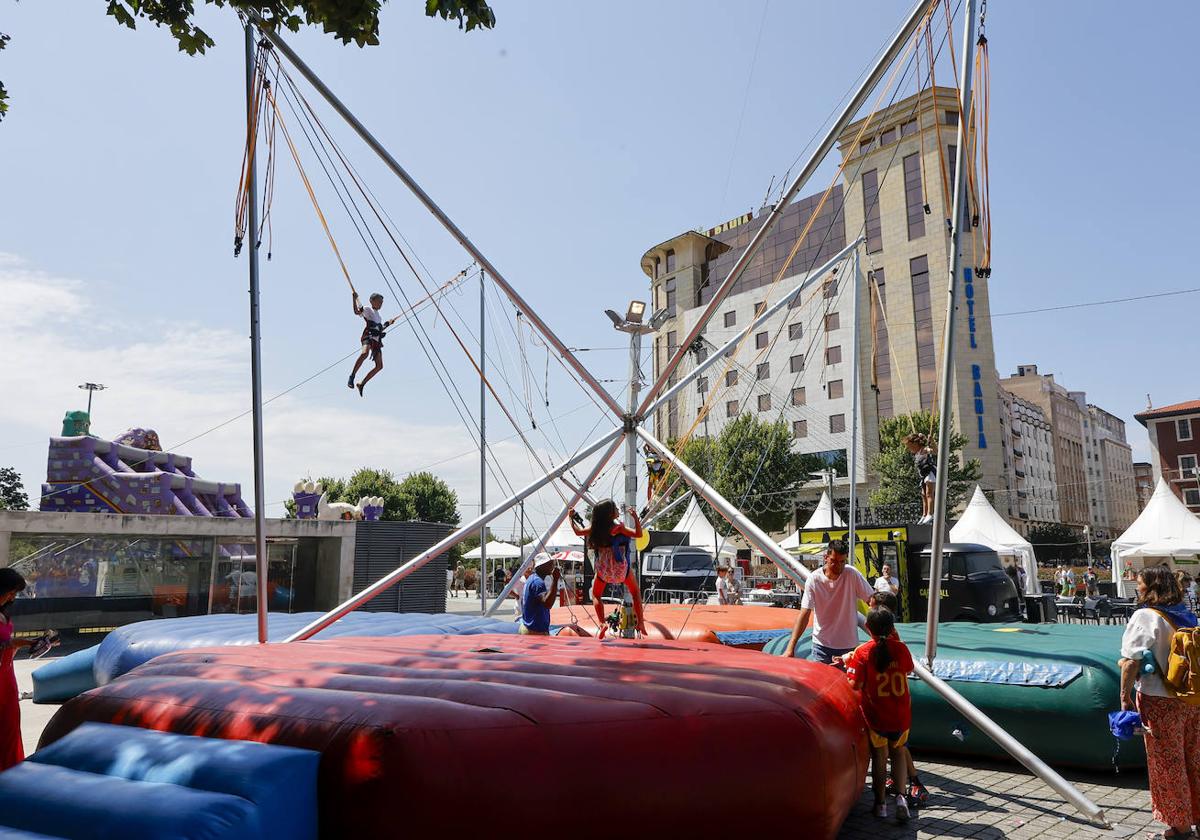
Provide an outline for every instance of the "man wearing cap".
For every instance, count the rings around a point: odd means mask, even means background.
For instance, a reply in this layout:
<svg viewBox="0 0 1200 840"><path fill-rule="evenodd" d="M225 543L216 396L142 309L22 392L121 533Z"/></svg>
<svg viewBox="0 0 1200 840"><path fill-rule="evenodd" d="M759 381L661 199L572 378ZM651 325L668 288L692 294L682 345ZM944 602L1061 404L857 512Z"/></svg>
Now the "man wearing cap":
<svg viewBox="0 0 1200 840"><path fill-rule="evenodd" d="M534 573L525 585L521 601L521 617L519 633L525 635L549 635L550 625L550 609L556 598L561 576L561 572L555 560L547 554L542 553L533 558ZM546 579L547 575L551 576L548 584Z"/></svg>

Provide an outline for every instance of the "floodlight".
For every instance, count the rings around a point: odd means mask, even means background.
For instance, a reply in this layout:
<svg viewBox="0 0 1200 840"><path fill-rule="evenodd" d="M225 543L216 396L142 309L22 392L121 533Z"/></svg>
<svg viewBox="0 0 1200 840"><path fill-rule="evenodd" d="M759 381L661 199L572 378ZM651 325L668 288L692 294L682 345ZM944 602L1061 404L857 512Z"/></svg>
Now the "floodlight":
<svg viewBox="0 0 1200 840"><path fill-rule="evenodd" d="M610 309L603 310L613 323L614 327L620 329L624 326L625 322L616 312Z"/></svg>
<svg viewBox="0 0 1200 840"><path fill-rule="evenodd" d="M625 320L631 323L641 323L644 316L646 306L644 302L635 300L630 302L625 318Z"/></svg>
<svg viewBox="0 0 1200 840"><path fill-rule="evenodd" d="M653 313L649 323L651 330L656 331L661 328L664 323L668 320L671 314L669 309L663 308Z"/></svg>

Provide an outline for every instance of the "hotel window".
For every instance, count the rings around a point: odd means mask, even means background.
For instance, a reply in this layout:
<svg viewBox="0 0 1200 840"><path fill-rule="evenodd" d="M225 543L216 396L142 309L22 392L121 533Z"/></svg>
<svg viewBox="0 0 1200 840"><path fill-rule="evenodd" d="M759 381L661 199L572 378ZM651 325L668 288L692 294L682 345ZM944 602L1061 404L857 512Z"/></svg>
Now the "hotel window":
<svg viewBox="0 0 1200 840"><path fill-rule="evenodd" d="M725 377L725 387L731 387L737 385L738 381L738 370L731 370L726 372Z"/></svg>
<svg viewBox="0 0 1200 840"><path fill-rule="evenodd" d="M840 327L840 322L839 313L835 312L826 314L825 319L825 329L827 332L839 329Z"/></svg>
<svg viewBox="0 0 1200 840"><path fill-rule="evenodd" d="M915 135L918 131L918 121L914 119L901 124L900 129L901 138Z"/></svg>
<svg viewBox="0 0 1200 840"><path fill-rule="evenodd" d="M831 380L827 385L827 395L829 399L841 399L844 395L843 380Z"/></svg>
<svg viewBox="0 0 1200 840"><path fill-rule="evenodd" d="M1186 441L1192 439L1192 434L1190 418L1185 418L1176 420L1177 441Z"/></svg>
<svg viewBox="0 0 1200 840"><path fill-rule="evenodd" d="M789 363L791 373L801 373L804 369L804 354L798 354L790 357Z"/></svg>
<svg viewBox="0 0 1200 840"><path fill-rule="evenodd" d="M697 377L697 391L701 393L706 393L708 390L708 377Z"/></svg>
<svg viewBox="0 0 1200 840"><path fill-rule="evenodd" d="M805 438L807 435L807 420L795 420L792 425L793 435L794 438Z"/></svg>
<svg viewBox="0 0 1200 840"><path fill-rule="evenodd" d="M804 387L799 387L797 388L793 388L791 394L791 402L793 406L802 406L806 404L806 392Z"/></svg>
<svg viewBox="0 0 1200 840"><path fill-rule="evenodd" d="M872 369L872 384L876 395L878 416L889 419L893 413L893 405L891 385L889 340L885 320L881 317L876 320L874 342L874 351ZM874 282L874 295L867 296L876 298L872 302L875 307L886 307L886 287L883 269L877 269L868 275Z"/></svg>
<svg viewBox="0 0 1200 840"><path fill-rule="evenodd" d="M928 259L924 255L910 260L910 274L913 303L915 340L917 355L919 390L922 410L930 410L933 406L936 377L936 363L933 330L933 319L930 289Z"/></svg>
<svg viewBox="0 0 1200 840"><path fill-rule="evenodd" d="M838 279L835 275L826 280L823 289L823 299L831 299L836 298L838 290Z"/></svg>
<svg viewBox="0 0 1200 840"><path fill-rule="evenodd" d="M801 323L793 323L788 325L788 336L790 340L800 340L803 336L803 327Z"/></svg>
<svg viewBox="0 0 1200 840"><path fill-rule="evenodd" d="M764 380L769 378L770 372L769 363L765 362L757 365L756 372L756 380Z"/></svg>
<svg viewBox="0 0 1200 840"><path fill-rule="evenodd" d="M668 250L666 253L666 272L669 274L676 270L676 258L674 250Z"/></svg>
<svg viewBox="0 0 1200 840"><path fill-rule="evenodd" d="M771 410L771 399L770 394L762 394L757 397L757 403L758 411L762 412Z"/></svg>
<svg viewBox="0 0 1200 840"><path fill-rule="evenodd" d="M736 325L736 311L730 311L725 313L724 314L724 326L728 328Z"/></svg>
<svg viewBox="0 0 1200 840"><path fill-rule="evenodd" d="M766 301L760 301L755 303L754 308L754 316L756 317L764 311L766 307Z"/></svg>
<svg viewBox="0 0 1200 840"><path fill-rule="evenodd" d="M919 153L914 153L903 158L904 184L905 188L908 237L909 241L925 235L925 219L923 190L921 176L921 162Z"/></svg>
<svg viewBox="0 0 1200 840"><path fill-rule="evenodd" d="M870 138L864 140L860 142L859 152L864 154L872 149L874 144L874 138Z"/></svg>
<svg viewBox="0 0 1200 840"><path fill-rule="evenodd" d="M944 124L948 126L957 126L959 121L959 115L957 110L944 110Z"/></svg>
<svg viewBox="0 0 1200 840"><path fill-rule="evenodd" d="M890 144L895 141L897 132L896 128L892 127L882 132L880 136L880 143L882 147Z"/></svg>
<svg viewBox="0 0 1200 840"><path fill-rule="evenodd" d="M665 281L666 296L666 300L665 304L666 308L669 312L669 317L675 317L676 293L676 279L672 278Z"/></svg>
<svg viewBox="0 0 1200 840"><path fill-rule="evenodd" d="M863 174L861 179L862 183L863 204L865 221L866 249L868 253L875 253L883 250L882 233L879 205L878 174L877 170L872 170Z"/></svg>
<svg viewBox="0 0 1200 840"><path fill-rule="evenodd" d="M668 359L674 355L678 348L678 339L676 331L668 331L666 338L666 343Z"/></svg>
<svg viewBox="0 0 1200 840"><path fill-rule="evenodd" d="M677 398L673 397L668 400L668 439L674 439L678 437L679 431L679 418Z"/></svg>
<svg viewBox="0 0 1200 840"><path fill-rule="evenodd" d="M769 342L769 332L764 331L756 334L755 337L755 345L757 349L763 349L767 347Z"/></svg>
<svg viewBox="0 0 1200 840"><path fill-rule="evenodd" d="M654 261L654 269L653 271L655 280L659 278L661 273L661 258L655 256Z"/></svg>
<svg viewBox="0 0 1200 840"><path fill-rule="evenodd" d="M825 359L827 365L837 364L842 361L842 353L840 345L826 348Z"/></svg>
<svg viewBox="0 0 1200 840"><path fill-rule="evenodd" d="M840 433L845 431L845 414L836 414L829 417L830 425L830 433Z"/></svg>
<svg viewBox="0 0 1200 840"><path fill-rule="evenodd" d="M736 417L739 411L739 403L736 399L735 400L727 401L726 405L727 417Z"/></svg>

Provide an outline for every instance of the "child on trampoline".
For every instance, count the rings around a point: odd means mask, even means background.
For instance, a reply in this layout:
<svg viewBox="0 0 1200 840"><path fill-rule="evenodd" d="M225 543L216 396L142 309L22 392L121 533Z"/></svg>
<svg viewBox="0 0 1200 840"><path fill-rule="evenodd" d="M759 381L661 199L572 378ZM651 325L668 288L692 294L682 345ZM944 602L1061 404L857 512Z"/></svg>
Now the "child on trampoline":
<svg viewBox="0 0 1200 840"><path fill-rule="evenodd" d="M907 674L913 670L913 660L908 649L895 633L893 613L884 607L877 606L867 611L866 626L873 640L859 646L846 660L847 676L853 686L860 690L860 705L867 724L872 751L872 775L876 817L884 818L888 816L886 793L887 762L890 756L892 772L899 792L896 797L896 817L901 824L909 819L910 813L905 794L908 790L908 753L906 745L911 724L911 698L908 687Z"/></svg>
<svg viewBox="0 0 1200 840"><path fill-rule="evenodd" d="M933 520L934 492L937 472L936 455L930 447L930 441L927 435L918 432L914 432L903 439L904 445L913 456L915 465L921 482L922 517L917 524L930 524Z"/></svg>
<svg viewBox="0 0 1200 840"><path fill-rule="evenodd" d="M369 306L362 306L356 291L353 291L352 302L354 313L364 319L365 323L361 338L362 351L355 363L347 383L348 388L357 388L361 397L366 383L383 369L383 340L386 328L392 325L396 319L384 321L379 312L384 302L383 294L375 293L369 297ZM356 386L355 377L368 356L375 362L374 366Z"/></svg>
<svg viewBox="0 0 1200 840"><path fill-rule="evenodd" d="M627 508L635 526L632 530L619 521L617 505L611 500L604 500L593 508L590 527L580 528L575 523L577 516L572 508L570 512L571 527L575 534L584 538L593 552L595 573L592 595L600 630L598 638L603 638L608 628L604 615L603 594L608 584L624 584L629 590L635 611L637 632L644 636L646 632L641 596L631 562L632 540L642 537L642 525L635 509Z"/></svg>

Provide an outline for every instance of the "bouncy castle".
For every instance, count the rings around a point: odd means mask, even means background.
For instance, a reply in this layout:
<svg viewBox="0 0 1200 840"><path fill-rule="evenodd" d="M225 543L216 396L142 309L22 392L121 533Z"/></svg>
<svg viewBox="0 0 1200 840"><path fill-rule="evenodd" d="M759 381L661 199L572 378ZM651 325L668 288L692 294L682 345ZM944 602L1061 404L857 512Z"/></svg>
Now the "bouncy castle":
<svg viewBox="0 0 1200 840"><path fill-rule="evenodd" d="M233 482L214 482L197 477L188 456L162 451L157 434L152 430L137 428L129 430L109 441L90 434L90 419L86 412L68 412L64 420L62 436L50 438L46 482L42 484L41 510L48 512L93 512L242 518L254 515L242 498L240 484Z"/></svg>

